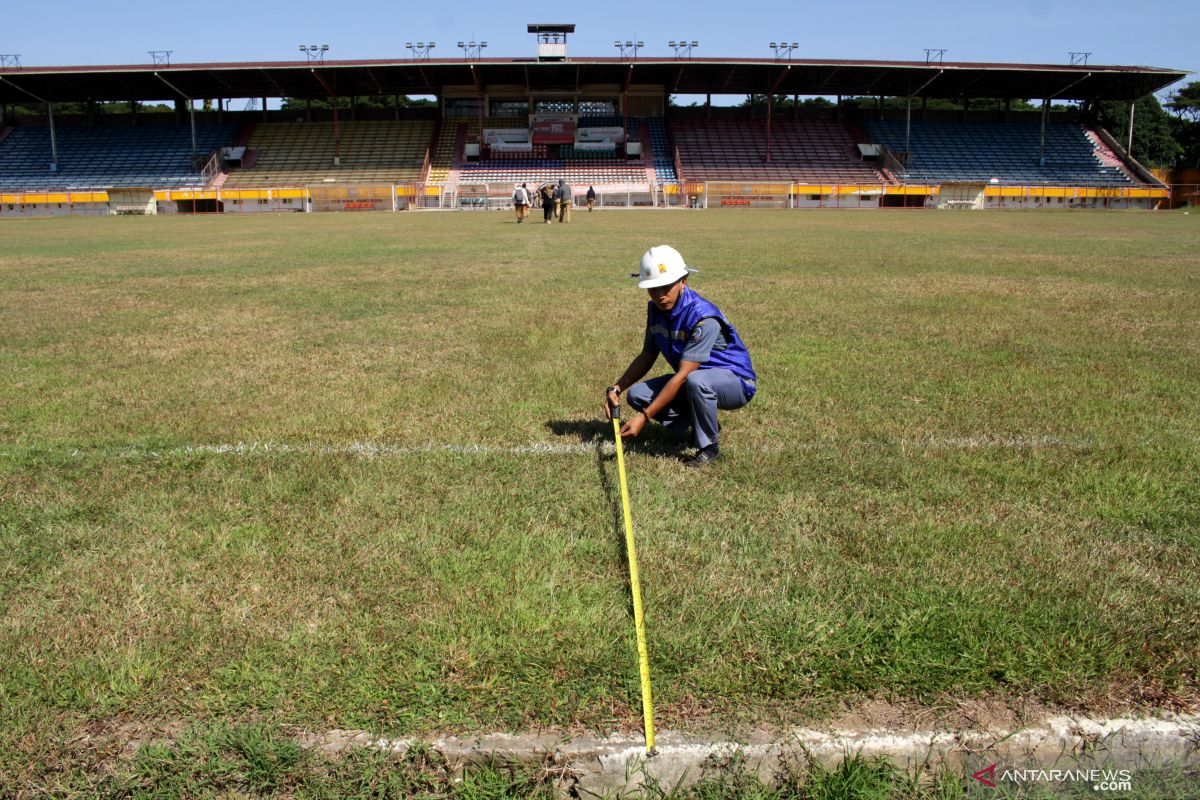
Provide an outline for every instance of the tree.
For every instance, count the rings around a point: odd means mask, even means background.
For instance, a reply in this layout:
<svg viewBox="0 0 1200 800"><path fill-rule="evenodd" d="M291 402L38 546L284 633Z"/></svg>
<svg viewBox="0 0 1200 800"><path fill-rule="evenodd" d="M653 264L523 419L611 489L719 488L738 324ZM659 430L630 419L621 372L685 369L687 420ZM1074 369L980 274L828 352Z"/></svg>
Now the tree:
<svg viewBox="0 0 1200 800"><path fill-rule="evenodd" d="M130 114L130 106L129 102L95 102L90 110L87 103L79 102L55 102L54 107L55 116L76 115L87 115L91 109L97 114ZM38 103L20 104L9 106L8 112L14 116L45 116L47 112L46 105ZM170 105L162 103L152 104L146 104L138 103L138 113L161 113L170 112L174 110Z"/></svg>
<svg viewBox="0 0 1200 800"><path fill-rule="evenodd" d="M395 97L391 95L369 95L358 97L358 106L362 108L391 109L395 107ZM425 98L416 99L400 94L400 103L401 107L419 108L436 106L436 102ZM306 98L285 97L282 102L281 109L285 111L305 110L307 106ZM329 110L333 105L328 98L311 98L311 108L318 110ZM337 108L342 109L349 109L352 104L351 98L343 96L337 98Z"/></svg>
<svg viewBox="0 0 1200 800"><path fill-rule="evenodd" d="M1154 95L1146 95L1136 101L1134 112L1133 148L1130 156L1147 166L1162 167L1173 166L1178 156L1183 155L1183 149L1172 134L1171 119ZM1120 143L1127 142L1130 106L1129 101L1100 101L1095 107L1097 122L1111 133Z"/></svg>
<svg viewBox="0 0 1200 800"><path fill-rule="evenodd" d="M1179 166L1186 169L1200 169L1200 80L1189 84L1175 93L1165 106L1175 114L1171 119L1172 133L1183 151L1178 161Z"/></svg>
<svg viewBox="0 0 1200 800"><path fill-rule="evenodd" d="M1194 123L1200 123L1200 81L1195 81L1177 91L1165 106L1180 117Z"/></svg>

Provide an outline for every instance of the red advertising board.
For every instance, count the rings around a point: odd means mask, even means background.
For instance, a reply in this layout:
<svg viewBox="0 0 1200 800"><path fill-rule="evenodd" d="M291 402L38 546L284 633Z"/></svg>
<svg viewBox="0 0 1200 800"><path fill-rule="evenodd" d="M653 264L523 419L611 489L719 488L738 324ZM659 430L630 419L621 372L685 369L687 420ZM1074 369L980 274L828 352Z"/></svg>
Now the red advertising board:
<svg viewBox="0 0 1200 800"><path fill-rule="evenodd" d="M575 139L575 122L571 120L534 120L532 123L533 139L534 144L573 144Z"/></svg>

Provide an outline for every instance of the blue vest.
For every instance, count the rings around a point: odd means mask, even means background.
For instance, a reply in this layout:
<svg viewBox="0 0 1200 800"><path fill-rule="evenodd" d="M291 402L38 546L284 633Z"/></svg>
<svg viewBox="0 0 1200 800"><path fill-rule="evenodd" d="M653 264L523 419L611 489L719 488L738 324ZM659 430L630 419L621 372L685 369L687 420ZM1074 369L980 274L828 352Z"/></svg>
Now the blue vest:
<svg viewBox="0 0 1200 800"><path fill-rule="evenodd" d="M647 326L660 352L675 371L679 370L683 353L687 346L689 336L696 325L705 318L715 318L721 327L728 346L723 350L713 349L707 361L700 365L700 369L726 368L730 370L743 381L748 399L756 393L756 374L752 367L749 353L734 328L715 305L685 285L676 304L668 315L661 312L652 301L648 303Z"/></svg>

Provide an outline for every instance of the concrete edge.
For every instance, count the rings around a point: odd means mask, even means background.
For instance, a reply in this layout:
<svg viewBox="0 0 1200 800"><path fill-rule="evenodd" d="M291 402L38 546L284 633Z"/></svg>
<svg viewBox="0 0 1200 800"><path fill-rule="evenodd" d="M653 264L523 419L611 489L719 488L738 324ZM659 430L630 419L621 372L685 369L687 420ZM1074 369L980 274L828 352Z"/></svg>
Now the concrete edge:
<svg viewBox="0 0 1200 800"><path fill-rule="evenodd" d="M1034 780L1073 779L1060 773L1071 770L1136 770L1200 767L1200 715L1167 714L1158 717L1101 719L1061 715L1015 729L921 730L820 730L797 727L781 735L750 737L744 741L708 739L665 732L656 739L656 756L647 759L641 736L593 737L589 736L488 734L471 737L386 739L361 731L336 730L302 737L305 746L333 752L361 746L403 753L416 744L427 745L440 754L453 769L488 760L536 765L556 773L566 792L584 797L618 797L636 792L649 779L664 787L686 786L703 777L706 772L736 756L744 769L770 784L789 771L802 770L814 761L833 768L848 755L884 758L911 775L946 768L964 776L996 764L1000 780L1007 770L1042 771Z"/></svg>

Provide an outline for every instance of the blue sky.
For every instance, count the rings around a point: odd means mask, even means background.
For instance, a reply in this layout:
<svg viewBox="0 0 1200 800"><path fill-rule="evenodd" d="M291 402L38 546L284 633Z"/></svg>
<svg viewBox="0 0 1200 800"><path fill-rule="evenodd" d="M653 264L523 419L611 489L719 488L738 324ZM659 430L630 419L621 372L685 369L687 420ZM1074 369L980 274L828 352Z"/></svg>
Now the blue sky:
<svg viewBox="0 0 1200 800"><path fill-rule="evenodd" d="M532 56L535 43L524 27L531 22L574 22L578 28L568 51L573 55L615 55L612 40L639 38L647 44L641 55L669 55L668 40L686 38L700 41L695 57L763 57L771 55L767 42L782 39L799 42L796 58L923 59L925 47L947 48L946 60L1066 63L1071 50L1092 51L1091 63L1200 69L1200 1L1021 0L896 3L867 0L808 2L590 2L526 4L516 13L504 2L377 2L373 0L202 5L134 0L116 3L64 0L52 3L7 2L0 23L0 53L19 53L24 66L149 62L148 49L173 50L172 63L196 61L289 60L301 58L299 43L330 44L330 59L406 57L405 41L437 40L434 56L459 57L455 42L473 37L488 40L487 57Z"/></svg>

